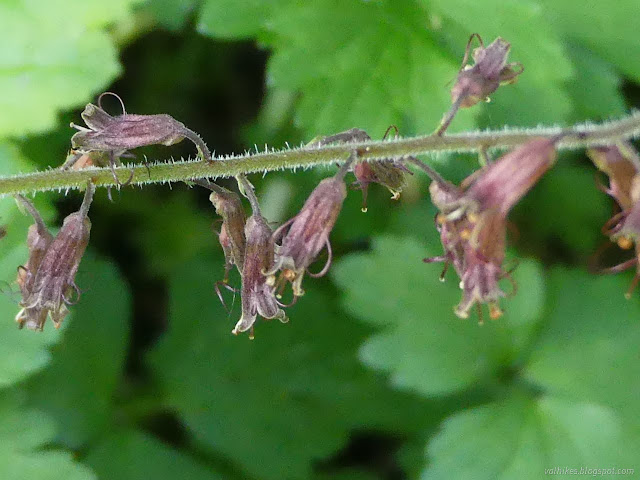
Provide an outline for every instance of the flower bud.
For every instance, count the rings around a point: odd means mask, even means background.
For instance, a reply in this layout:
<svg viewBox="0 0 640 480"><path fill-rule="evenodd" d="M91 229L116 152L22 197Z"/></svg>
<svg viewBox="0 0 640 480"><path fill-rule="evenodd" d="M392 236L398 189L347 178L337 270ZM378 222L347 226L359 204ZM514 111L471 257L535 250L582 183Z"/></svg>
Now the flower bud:
<svg viewBox="0 0 640 480"><path fill-rule="evenodd" d="M217 213L223 218L223 224L219 236L220 242L223 248L227 266L236 265L240 273L242 273L246 245L245 232L245 223L246 219L245 212L240 199L238 195L221 187L217 187L211 194L209 198L215 208Z"/></svg>
<svg viewBox="0 0 640 480"><path fill-rule="evenodd" d="M284 312L279 306L273 291L273 286L269 282L265 272L273 266L275 245L273 240L272 231L262 216L254 214L247 220L245 229L246 241L246 248L244 264L242 270L242 315L232 331L234 335L248 330L252 330L258 314L266 319L276 318L285 324L287 318Z"/></svg>
<svg viewBox="0 0 640 480"><path fill-rule="evenodd" d="M121 153L134 148L151 145L172 145L188 138L196 145L206 160L211 160L211 154L202 140L196 133L189 129L185 125L166 114L146 115L127 114L126 112L116 117L110 115L99 106L88 104L81 115L88 128L83 127L72 124L72 126L80 131L72 136L72 148L82 152L91 151L107 151Z"/></svg>
<svg viewBox="0 0 640 480"><path fill-rule="evenodd" d="M301 284L305 273L310 264L314 262L321 250L326 246L329 253L329 258L325 266L320 273L314 276L322 276L327 272L331 262L331 248L329 240L329 235L336 221L346 197L346 186L341 176L336 176L322 180L309 196L299 213L293 218L280 227L274 234L276 242L280 234L284 233L278 252L276 263L268 274L273 274L280 269L282 272L276 287L284 286L283 282L288 281L292 282L294 296L300 296L304 294Z"/></svg>

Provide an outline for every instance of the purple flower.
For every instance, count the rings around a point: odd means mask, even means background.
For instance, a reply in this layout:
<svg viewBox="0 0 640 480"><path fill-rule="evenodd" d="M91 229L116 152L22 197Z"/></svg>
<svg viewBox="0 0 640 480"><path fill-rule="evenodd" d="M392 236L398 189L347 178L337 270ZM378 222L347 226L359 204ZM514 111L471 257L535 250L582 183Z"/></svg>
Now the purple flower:
<svg viewBox="0 0 640 480"><path fill-rule="evenodd" d="M79 132L74 134L71 140L72 148L82 152L97 151L110 152L117 157L121 155L128 150L147 145L172 145L181 141L186 138L192 141L196 146L205 160L211 160L211 154L203 140L194 132L178 121L166 114L145 115L127 114L123 107L123 114L113 117L100 107L100 98L97 105L87 104L81 115L88 128L72 124Z"/></svg>
<svg viewBox="0 0 640 480"><path fill-rule="evenodd" d="M273 266L275 246L273 240L272 231L263 217L258 214L254 214L247 220L245 229L246 241L246 248L242 273L242 312L241 316L231 333L236 334L250 330L250 337L253 338L253 327L258 315L266 319L276 318L284 323L288 321L284 312L280 307L273 291L273 285L269 282L265 272Z"/></svg>
<svg viewBox="0 0 640 480"><path fill-rule="evenodd" d="M433 181L430 187L432 201L439 210L436 221L445 253L441 256L425 259L426 263L445 262L442 279L448 265L453 265L460 279L460 286L464 297L455 309L456 316L467 318L473 305L488 304L491 318L495 319L503 315L498 300L506 295L498 283L503 279L508 279L516 287L509 273L504 267L507 216L512 207L531 189L555 161L555 140L534 139L506 154L496 161L465 179L459 187L441 180Z"/></svg>
<svg viewBox="0 0 640 480"><path fill-rule="evenodd" d="M507 64L507 59L510 48L510 44L499 37L489 45L485 47L480 36L474 33L469 40L463 62L463 66L451 91L452 103L459 103L460 107L470 107L485 99L492 93L496 91L500 85L514 82L523 71L522 66L518 63ZM473 66L466 65L470 46L474 36L480 41L480 47L473 50L472 55L474 62ZM515 67L519 67L516 71Z"/></svg>
<svg viewBox="0 0 640 480"><path fill-rule="evenodd" d="M87 215L95 187L90 183L80 210L66 217L60 230L53 239L36 218L36 224L30 228L27 243L29 247L29 258L26 265L19 269L18 280L23 298L20 305L24 308L17 315L16 320L21 328L25 326L34 330L42 330L47 317L51 318L56 328L58 328L68 312L68 306L74 303L72 296L75 291L77 301L81 292L75 282L75 276L89 240L91 223Z"/></svg>
<svg viewBox="0 0 640 480"><path fill-rule="evenodd" d="M304 275L311 263L315 261L322 249L326 246L329 256L328 260L324 268L317 274L309 274L316 277L326 274L331 263L332 254L329 236L339 214L346 196L346 187L342 175L337 175L321 181L308 198L299 213L275 231L274 236L276 241L282 236L281 246L277 250L276 263L267 274L272 275L280 270L281 274L277 282L273 279L279 292L287 281L291 282L294 296L301 296L305 293L301 286Z"/></svg>

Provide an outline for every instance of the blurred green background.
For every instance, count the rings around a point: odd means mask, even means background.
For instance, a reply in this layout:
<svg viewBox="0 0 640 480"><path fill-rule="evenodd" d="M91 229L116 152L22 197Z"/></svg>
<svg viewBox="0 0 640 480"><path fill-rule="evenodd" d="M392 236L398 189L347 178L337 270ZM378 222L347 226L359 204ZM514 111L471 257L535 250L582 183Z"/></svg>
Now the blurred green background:
<svg viewBox="0 0 640 480"><path fill-rule="evenodd" d="M217 217L204 192L181 184L122 189L111 204L101 189L91 210L92 238L77 280L85 293L60 331L47 324L43 333L18 330L13 320L18 308L13 282L16 267L25 262L27 219L9 198L0 199L0 225L8 229L0 245L0 313L0 479L342 479L539 479L548 468L636 469L624 478L640 478L640 293L628 302L622 296L633 274L603 277L586 273L591 256L606 239L599 230L612 212L612 202L594 187L594 168L580 152L566 155L514 211L509 257L518 259L519 295L504 302L506 316L479 328L474 317L463 321L452 315L460 293L452 273L440 284L440 266L422 264L422 257L441 254L425 178L416 173L399 202L390 201L386 189L372 185L368 213L360 213L360 192L350 193L332 236L336 261L328 278L306 281L307 295L289 311L291 323L259 322L255 341L229 334L239 315L239 299L230 315L220 306L212 285L223 276L223 255L211 226ZM286 0L156 0L0 0L0 174L26 172L61 165L83 106L105 90L119 93L131 113L169 113L199 133L217 154L303 142L357 126L379 139L391 123L404 135L431 133L449 104L448 83L455 79L469 34L478 31L488 43L499 35L512 43L511 58L527 68L517 84L500 89L488 103L460 112L449 131L607 120L640 106L640 2L636 0L317 0L309 3ZM331 172L321 170L253 176L268 220L279 223L295 213L317 181ZM34 200L54 227L80 204L77 192L38 194ZM447 178L457 182L478 166L473 156L441 155L430 161ZM139 149L136 160L177 158L195 153L185 141L175 147ZM599 261L609 264L624 257L613 249Z"/></svg>

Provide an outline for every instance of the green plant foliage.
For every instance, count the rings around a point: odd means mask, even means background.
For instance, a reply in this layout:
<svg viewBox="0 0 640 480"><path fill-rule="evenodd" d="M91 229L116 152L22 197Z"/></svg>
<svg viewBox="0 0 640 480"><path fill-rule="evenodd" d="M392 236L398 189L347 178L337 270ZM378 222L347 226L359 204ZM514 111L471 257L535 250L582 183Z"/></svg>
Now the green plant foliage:
<svg viewBox="0 0 640 480"><path fill-rule="evenodd" d="M171 326L150 359L167 395L166 404L177 411L197 440L233 459L241 469L259 478L308 478L311 459L328 456L342 446L350 429L361 427L386 429L401 425L409 432L429 423L433 411L421 411L420 403L407 396L389 392L357 363L353 350L368 330L347 318L337 323L331 322L337 313L329 297L320 291L307 292L308 300L291 309L291 322L285 326L275 322L258 324L254 342L245 337L236 338L228 334L239 315L237 307L232 316L226 313L213 292L212 280L222 263L206 258L191 262L176 271L171 283ZM392 403L397 407L389 411L382 407ZM207 378L207 385L202 385L203 378ZM261 448L250 448L258 443Z"/></svg>
<svg viewBox="0 0 640 480"><path fill-rule="evenodd" d="M403 132L427 132L434 129L450 102L445 83L455 77L460 60L447 55L425 27L428 15L412 1L384 2L341 2L337 0L325 0L321 3L235 1L232 8L225 2L207 2L200 20L200 31L215 37L244 37L258 34L265 45L276 47L269 64L268 75L270 83L279 89L304 91L296 110L296 120L311 137L319 133L328 134L358 125L375 137L381 135L390 124L397 124ZM461 128L471 126L467 115L456 127ZM357 34L352 28L358 24ZM434 89L424 85L437 85Z"/></svg>
<svg viewBox="0 0 640 480"><path fill-rule="evenodd" d="M608 466L629 467L637 452L638 410L636 399L640 393L640 376L636 345L640 342L639 305L623 301L624 284L617 278L594 279L581 272L556 270L550 275L545 309L542 304L540 274L538 268L519 278L520 288L528 294L525 302L508 306L507 322L471 329L469 322L460 323L452 314L442 311L432 300L438 285L416 269L428 268L415 261L421 250L413 241L383 238L376 240L372 253L353 255L341 262L335 276L347 293L344 303L350 311L378 326L381 331L364 344L361 354L365 363L391 372L395 384L433 395L461 388L490 375L509 365L522 371L510 380L507 400L455 415L444 423L442 432L430 442L428 451L430 463L422 478L539 478L546 468L557 466L604 468ZM357 270L371 281L366 287L346 281ZM532 392L545 392L539 397L518 393L523 387L520 378L530 382ZM410 285L420 284L424 294L417 297ZM454 299L445 292L442 296L445 305L450 305ZM604 319L617 318L614 330Z"/></svg>
<svg viewBox="0 0 640 480"><path fill-rule="evenodd" d="M96 478L89 469L75 462L69 453L51 449L43 450L54 438L56 429L55 424L48 416L39 411L25 408L18 396L12 393L3 392L0 396L0 442L3 447L0 453L0 478L16 480L30 480L34 479L53 480L63 478L71 480L92 480Z"/></svg>
<svg viewBox="0 0 640 480"><path fill-rule="evenodd" d="M557 467L582 466L593 468L606 468L611 465L621 465L621 453L625 448L620 421L611 411L598 405L575 403L565 399L545 396L534 399L515 397L508 400L466 411L452 417L445 422L441 431L430 443L428 453L431 463L422 475L421 479L510 479L515 478L535 480L544 477L545 470Z"/></svg>
<svg viewBox="0 0 640 480"><path fill-rule="evenodd" d="M375 240L372 253L351 255L335 267L335 278L345 293L344 306L348 311L380 328L380 332L368 340L360 351L362 360L373 367L392 372L391 381L398 386L415 389L427 395L439 395L455 392L487 379L496 373L502 363L513 356L512 330L525 329L539 314L541 307L542 283L539 270L534 264L523 265L526 283L520 287L526 291L528 300L504 301L505 308L508 312L507 321L491 322L481 328L473 321L461 321L454 316L452 309L459 299L460 291L452 277L445 286L437 279L441 268L437 265L424 265L422 258L441 254L441 247L426 248L414 240L382 237ZM367 283L354 281L357 277L368 278ZM416 285L421 289L416 295ZM517 323L511 325L509 319Z"/></svg>
<svg viewBox="0 0 640 480"><path fill-rule="evenodd" d="M70 447L77 448L109 429L113 418L113 398L118 380L122 372L129 329L129 291L112 264L91 258L84 258L79 274L79 281L85 290L61 341L52 351L52 360L47 368L30 379L27 386L31 402L40 409L49 413L57 422L59 427L57 435L58 440Z"/></svg>
<svg viewBox="0 0 640 480"><path fill-rule="evenodd" d="M0 49L0 89L3 93L0 105L0 137L25 135L50 129L55 125L57 112L62 109L78 106L87 101L93 94L106 86L120 71L114 46L103 27L114 21L122 19L133 0L120 0L106 4L97 0L81 1L47 0L32 2L4 2L0 4L0 43L12 47Z"/></svg>
<svg viewBox="0 0 640 480"><path fill-rule="evenodd" d="M87 455L84 462L92 467L99 479L139 480L145 478L159 478L169 480L189 479L198 480L216 480L230 477L223 477L213 472L211 468L146 434L131 430L119 430L105 436ZM114 462L115 457L118 461Z"/></svg>

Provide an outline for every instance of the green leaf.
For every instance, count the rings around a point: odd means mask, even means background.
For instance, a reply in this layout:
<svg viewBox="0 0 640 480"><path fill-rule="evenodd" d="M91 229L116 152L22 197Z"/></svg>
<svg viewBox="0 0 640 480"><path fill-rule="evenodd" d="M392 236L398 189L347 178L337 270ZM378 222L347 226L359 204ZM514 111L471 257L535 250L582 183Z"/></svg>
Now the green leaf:
<svg viewBox="0 0 640 480"><path fill-rule="evenodd" d="M147 3L144 7L145 11L151 13L159 24L171 31L178 31L185 27L196 7L196 0L155 0Z"/></svg>
<svg viewBox="0 0 640 480"><path fill-rule="evenodd" d="M33 222L31 217L20 213L13 198L2 198L0 202L0 224L6 228L6 236L0 240L0 320L0 352L0 387L16 383L35 371L44 367L50 359L49 347L58 340L60 333L51 328L46 329L42 333L20 330L13 320L20 309L18 304L20 300L19 289L15 283L17 267L25 263L28 256L26 241L27 229ZM0 173L7 174L29 170L30 165L12 144L0 141ZM41 211L45 219L51 216L50 208L38 198L36 205Z"/></svg>
<svg viewBox="0 0 640 480"><path fill-rule="evenodd" d="M0 395L0 443L2 447L0 451L0 478L15 480L55 480L63 478L67 480L91 480L95 478L90 470L74 462L70 453L51 449L43 450L53 439L55 432L55 425L48 416L39 411L24 408L14 392L5 392Z"/></svg>
<svg viewBox="0 0 640 480"><path fill-rule="evenodd" d="M278 4L286 5L286 1L277 0L266 2L259 0L207 0L202 7L197 29L201 34L221 38L248 38L257 35L264 27L272 12L277 9Z"/></svg>
<svg viewBox="0 0 640 480"><path fill-rule="evenodd" d="M358 364L354 351L368 330L349 319L339 315L332 305L336 301L315 287L308 286L306 296L288 311L291 320L287 325L262 321L256 326L256 339L250 342L246 336L235 337L229 333L240 315L237 307L231 316L222 309L213 290L213 282L222 270L222 259L215 262L206 257L184 264L173 276L170 287L171 297L169 330L152 353L150 361L166 392L168 406L174 408L198 441L207 447L228 456L250 475L265 479L310 478L311 463L336 451L344 443L351 428L420 430L443 410L408 396L391 392L385 388L384 381Z"/></svg>
<svg viewBox="0 0 640 480"><path fill-rule="evenodd" d="M538 185L522 201L514 211L513 218L519 229L520 244L534 251L543 258L555 253L548 245L553 245L571 258L585 264L600 245L610 241L602 235L601 228L611 215L611 199L596 188L593 168L571 164L570 160L561 158L558 164L549 174L542 178ZM580 198L579 202L574 200Z"/></svg>
<svg viewBox="0 0 640 480"><path fill-rule="evenodd" d="M574 102L576 109L571 121L586 121L606 120L614 117L624 115L627 110L621 90L622 79L616 73L611 64L604 60L595 56L592 52L581 46L569 44L567 50L574 65L574 75L566 87Z"/></svg>
<svg viewBox="0 0 640 480"><path fill-rule="evenodd" d="M48 413L57 421L59 428L57 440L73 448L78 448L110 427L114 392L124 364L129 330L128 320L130 305L128 288L113 265L87 254L81 263L78 280L84 291L80 301L72 310L73 316L61 342L52 350L52 361L47 368L29 380L27 387L30 397L30 403Z"/></svg>
<svg viewBox="0 0 640 480"><path fill-rule="evenodd" d="M394 2L341 2L337 0L325 0L315 3L279 2L277 6L268 6L253 2L234 3L233 7L225 8L225 2L207 2L200 24L200 30L210 35L224 37L257 35L274 50L267 71L270 86L287 92L300 91L302 95L296 110L296 121L310 138L318 134L329 134L356 126L366 129L373 138L381 136L390 124L397 124L403 134L431 132L451 103L445 84L456 76L459 63L444 53L424 25L427 21L425 13L412 2L405 0ZM474 122L467 114L456 123L455 128L470 127Z"/></svg>
<svg viewBox="0 0 640 480"><path fill-rule="evenodd" d="M631 279L624 276L610 277L600 277L590 276L582 272L557 269L551 272L549 279L550 290L549 305L553 307L545 321L544 327L524 374L526 378L555 394L608 406L615 408L636 422L640 414L640 363L638 359L638 346L640 342L640 307L637 296L630 301L626 301L623 295Z"/></svg>
<svg viewBox="0 0 640 480"><path fill-rule="evenodd" d="M166 445L146 434L132 430L123 430L107 435L96 445L92 447L83 461L92 467L99 479L137 480L153 478L171 480L185 479L194 480L214 480L224 478L217 474L208 466L202 464L188 455Z"/></svg>
<svg viewBox="0 0 640 480"><path fill-rule="evenodd" d="M454 478L462 480L539 479L549 474L548 470L559 466L571 468L589 467L593 468L622 467L620 454L625 448L621 422L615 413L605 407L548 396L533 399L514 396L507 400L462 412L445 421L441 432L429 443L428 452L430 463L421 478L425 480L448 479Z"/></svg>
<svg viewBox="0 0 640 480"><path fill-rule="evenodd" d="M640 28L640 18L638 14L638 2L634 0L618 0L614 2L584 2L577 0L538 0L552 25L567 36L578 41L608 62L612 63L622 72L638 81L640 80L640 64L634 60L640 57L640 45L637 40L638 32Z"/></svg>
<svg viewBox="0 0 640 480"><path fill-rule="evenodd" d="M57 0L33 2L4 2L0 4L0 63L0 89L3 93L0 102L0 137L23 135L47 130L55 125L58 111L80 105L88 100L95 93L110 83L120 71L115 49L108 35L100 29L104 25L121 18L134 1L121 0L107 4L98 0L70 1Z"/></svg>
<svg viewBox="0 0 640 480"><path fill-rule="evenodd" d="M422 258L441 254L441 247L424 246L412 239L381 237L374 240L372 253L350 255L337 264L334 271L334 277L345 293L343 304L348 311L379 328L380 332L369 339L362 347L361 358L368 366L391 372L391 381L397 386L414 389L426 395L441 395L463 389L495 375L504 363L515 359L523 328L528 330L541 311L542 282L539 268L532 264L523 270L522 278L517 274L521 290L532 298L516 301L505 300L506 318L480 327L474 320L460 320L453 315L453 308L460 299L460 291L451 273L445 285L438 281L439 267L435 265L424 265Z"/></svg>

